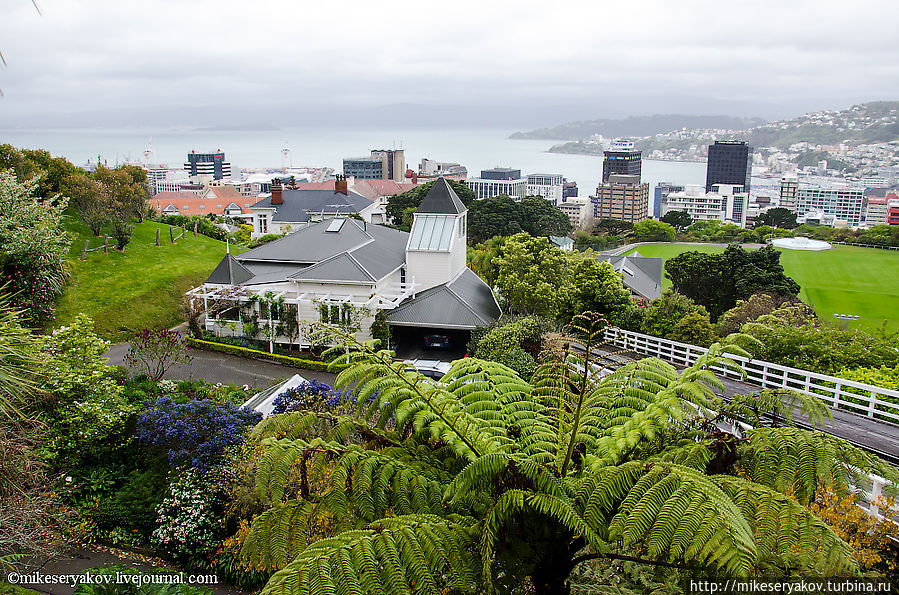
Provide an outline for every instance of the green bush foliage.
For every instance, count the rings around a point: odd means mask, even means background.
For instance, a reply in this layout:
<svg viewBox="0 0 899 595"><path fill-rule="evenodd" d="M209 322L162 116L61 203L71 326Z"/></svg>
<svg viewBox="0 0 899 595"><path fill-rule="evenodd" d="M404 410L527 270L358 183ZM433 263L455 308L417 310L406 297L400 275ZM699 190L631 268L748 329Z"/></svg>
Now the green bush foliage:
<svg viewBox="0 0 899 595"><path fill-rule="evenodd" d="M533 374L537 364L536 358L541 350L544 335L555 330L557 326L552 320L539 317L503 317L490 326L473 332L468 347L470 355L477 358L501 363L516 371L522 378L529 379Z"/></svg>
<svg viewBox="0 0 899 595"><path fill-rule="evenodd" d="M842 370L858 368L892 367L899 363L899 353L890 337L874 335L860 330L843 329L820 323L816 319L808 317L807 308L802 305L788 305L743 326L741 332L757 339L762 344L751 350L754 356L771 362L825 374L836 374Z"/></svg>
<svg viewBox="0 0 899 595"><path fill-rule="evenodd" d="M688 297L676 292L669 288L665 290L660 298L652 301L644 311L642 331L648 334L668 339L706 347L715 341L716 335L708 313L704 307L697 304Z"/></svg>
<svg viewBox="0 0 899 595"><path fill-rule="evenodd" d="M339 363L329 367L328 363L317 361L286 356L232 345L196 339L192 338L188 338L188 344L192 347L205 350L225 353L258 359L262 359L276 362L286 364L293 367L317 371L327 371L337 369L342 369Z"/></svg>

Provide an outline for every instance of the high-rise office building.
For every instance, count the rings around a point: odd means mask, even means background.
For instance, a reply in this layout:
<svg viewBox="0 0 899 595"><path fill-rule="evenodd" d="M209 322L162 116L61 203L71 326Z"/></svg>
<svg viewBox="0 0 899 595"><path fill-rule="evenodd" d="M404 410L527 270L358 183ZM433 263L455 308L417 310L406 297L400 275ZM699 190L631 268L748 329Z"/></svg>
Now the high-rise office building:
<svg viewBox="0 0 899 595"><path fill-rule="evenodd" d="M602 183L598 186L596 196L591 197L594 207L594 218L598 220L608 218L628 221L634 223L644 220L648 217L649 187L648 183L640 183L639 176L618 175L612 174L608 182Z"/></svg>
<svg viewBox="0 0 899 595"><path fill-rule="evenodd" d="M381 159L384 165L383 170L383 179L390 180L400 183L405 181L406 169L405 155L403 149L376 149L371 151L371 157L376 157Z"/></svg>
<svg viewBox="0 0 899 595"><path fill-rule="evenodd" d="M623 175L641 177L642 163L642 151L634 149L634 143L630 141L618 140L612 143L609 150L604 151L602 182L605 183L609 181L611 175Z"/></svg>
<svg viewBox="0 0 899 595"><path fill-rule="evenodd" d="M497 167L492 169L482 170L480 178L470 178L465 182L478 199L507 195L517 201L527 195L527 178L522 177L520 169Z"/></svg>
<svg viewBox="0 0 899 595"><path fill-rule="evenodd" d="M652 209L653 219L659 219L663 214L663 206L665 201L670 193L679 192L683 192L685 188L683 185L678 185L666 182L660 182L655 186Z"/></svg>
<svg viewBox="0 0 899 595"><path fill-rule="evenodd" d="M799 182L798 177L794 174L787 174L781 178L779 201L779 207L785 208L795 212L797 208L797 202Z"/></svg>
<svg viewBox="0 0 899 595"><path fill-rule="evenodd" d="M192 150L187 156L187 161L184 165L184 168L190 177L199 176L209 176L215 180L229 178L231 177L231 166L230 162L225 161L225 155L222 150L210 153L198 153Z"/></svg>
<svg viewBox="0 0 899 595"><path fill-rule="evenodd" d="M405 181L406 169L404 149L394 149L388 150L376 149L371 151L370 157L348 158L343 159L343 174L348 177L364 179L377 179L392 180L399 183Z"/></svg>
<svg viewBox="0 0 899 595"><path fill-rule="evenodd" d="M706 192L710 192L715 184L742 185L745 192L750 193L750 183L753 148L742 141L715 141L714 145L709 145L707 163Z"/></svg>
<svg viewBox="0 0 899 595"><path fill-rule="evenodd" d="M384 162L380 157L370 156L371 157L348 158L343 159L343 174L346 176L361 179L386 179L384 175Z"/></svg>

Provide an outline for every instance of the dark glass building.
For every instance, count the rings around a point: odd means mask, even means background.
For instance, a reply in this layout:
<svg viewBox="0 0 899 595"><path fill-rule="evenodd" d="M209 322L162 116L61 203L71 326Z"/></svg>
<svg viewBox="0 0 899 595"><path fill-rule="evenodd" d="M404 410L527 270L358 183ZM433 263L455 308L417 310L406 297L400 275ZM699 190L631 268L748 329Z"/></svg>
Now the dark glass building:
<svg viewBox="0 0 899 595"><path fill-rule="evenodd" d="M714 184L742 185L747 194L750 190L751 166L753 148L742 141L715 141L714 145L709 145L707 164L706 192L710 192Z"/></svg>
<svg viewBox="0 0 899 595"><path fill-rule="evenodd" d="M503 167L497 167L491 169L481 170L481 179L494 180L516 180L522 178L520 169L515 169Z"/></svg>
<svg viewBox="0 0 899 595"><path fill-rule="evenodd" d="M187 171L189 176L206 175L211 175L216 180L231 177L231 164L225 160L225 154L221 151L210 153L199 153L192 151L187 156L187 161L184 165L184 169Z"/></svg>
<svg viewBox="0 0 899 595"><path fill-rule="evenodd" d="M633 142L615 141L609 149L603 152L604 157L603 164L602 182L607 183L611 175L624 175L641 177L642 163L642 151L633 149Z"/></svg>

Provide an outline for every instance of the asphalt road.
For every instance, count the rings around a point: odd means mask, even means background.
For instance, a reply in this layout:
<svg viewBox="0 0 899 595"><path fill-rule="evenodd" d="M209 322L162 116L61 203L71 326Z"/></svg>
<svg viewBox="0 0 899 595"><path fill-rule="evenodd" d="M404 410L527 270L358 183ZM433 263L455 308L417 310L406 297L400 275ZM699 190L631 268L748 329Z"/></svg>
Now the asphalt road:
<svg viewBox="0 0 899 595"><path fill-rule="evenodd" d="M265 388L297 374L306 379L317 379L333 386L336 375L331 373L306 370L268 361L250 359L228 354L192 349L188 349L192 359L189 364L173 368L167 371L163 378L174 380L205 380L209 382L261 388ZM112 365L124 365L124 358L130 348L126 342L111 346L106 355Z"/></svg>

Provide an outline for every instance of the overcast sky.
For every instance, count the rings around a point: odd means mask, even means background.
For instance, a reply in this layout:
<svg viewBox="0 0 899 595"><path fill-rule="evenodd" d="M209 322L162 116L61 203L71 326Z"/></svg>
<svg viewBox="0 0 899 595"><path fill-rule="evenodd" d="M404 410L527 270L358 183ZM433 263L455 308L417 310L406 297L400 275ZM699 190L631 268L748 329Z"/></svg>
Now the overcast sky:
<svg viewBox="0 0 899 595"><path fill-rule="evenodd" d="M284 125L343 117L350 124L439 119L531 127L578 119L661 113L721 114L775 118L876 99L899 100L899 45L896 41L899 3L892 1L763 0L539 1L458 0L453 2L260 0L37 0L41 15L29 0L0 0L0 48L8 66L0 71L0 128L37 125Z"/></svg>

